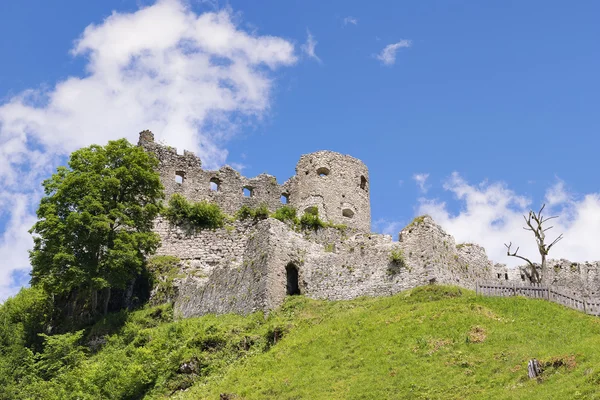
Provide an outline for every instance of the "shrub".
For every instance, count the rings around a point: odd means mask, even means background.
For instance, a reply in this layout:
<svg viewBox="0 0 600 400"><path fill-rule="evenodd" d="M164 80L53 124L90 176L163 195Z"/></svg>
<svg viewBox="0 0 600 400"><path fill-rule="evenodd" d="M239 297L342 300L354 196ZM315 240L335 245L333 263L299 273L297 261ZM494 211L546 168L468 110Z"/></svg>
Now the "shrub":
<svg viewBox="0 0 600 400"><path fill-rule="evenodd" d="M223 226L226 218L226 216L217 204L211 203L206 201L202 201L197 203L190 203L181 194L174 194L169 201L168 206L163 214L170 223L188 230L215 229Z"/></svg>
<svg viewBox="0 0 600 400"><path fill-rule="evenodd" d="M405 261L403 253L404 252L400 249L395 249L393 250L392 250L389 257L389 261L402 267L406 266L405 265Z"/></svg>
<svg viewBox="0 0 600 400"><path fill-rule="evenodd" d="M303 229L310 229L317 230L326 226L326 223L319 218L318 209L314 207L307 210L302 216L300 220L300 224Z"/></svg>
<svg viewBox="0 0 600 400"><path fill-rule="evenodd" d="M287 222L288 221L298 225L299 221L297 217L297 213L295 208L288 206L283 206L275 211L271 216L276 219L283 222Z"/></svg>
<svg viewBox="0 0 600 400"><path fill-rule="evenodd" d="M268 208L265 204L261 204L261 205L255 208L254 209L246 205L244 205L240 208L236 214L236 219L241 220L252 219L256 221L268 218L270 214Z"/></svg>
<svg viewBox="0 0 600 400"><path fill-rule="evenodd" d="M172 301L176 295L173 283L178 276L180 259L176 257L170 256L155 256L148 261L148 269L151 276L152 291L150 303L154 305Z"/></svg>

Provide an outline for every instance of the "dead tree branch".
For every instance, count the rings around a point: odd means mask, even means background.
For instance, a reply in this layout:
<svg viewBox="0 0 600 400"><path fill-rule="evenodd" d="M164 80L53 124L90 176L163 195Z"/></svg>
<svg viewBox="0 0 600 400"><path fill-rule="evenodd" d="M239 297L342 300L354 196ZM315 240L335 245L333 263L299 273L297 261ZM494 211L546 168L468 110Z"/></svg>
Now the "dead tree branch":
<svg viewBox="0 0 600 400"><path fill-rule="evenodd" d="M528 259L517 254L519 249L519 248L512 253L511 250L512 242L508 245L505 244L508 256L516 257L526 261L531 269L531 273L525 272L529 280L534 283L540 283L543 275L546 269L546 257L553 246L564 238L561 233L554 241L548 245L545 242L546 239L545 232L553 228L553 226L547 227L542 226L547 222L558 217L559 216L544 217L542 214L546 205L544 203L537 213L532 210L530 210L527 216L523 215L526 225L523 229L533 232L535 237L538 250L541 256L541 268L537 269L535 264Z"/></svg>

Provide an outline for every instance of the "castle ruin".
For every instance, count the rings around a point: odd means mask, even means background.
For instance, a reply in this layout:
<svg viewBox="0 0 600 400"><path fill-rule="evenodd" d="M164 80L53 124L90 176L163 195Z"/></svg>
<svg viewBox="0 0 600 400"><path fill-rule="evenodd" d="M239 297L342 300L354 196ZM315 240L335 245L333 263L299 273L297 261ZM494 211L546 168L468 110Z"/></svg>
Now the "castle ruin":
<svg viewBox="0 0 600 400"><path fill-rule="evenodd" d="M264 204L272 212L285 205L294 207L300 215L316 207L322 219L334 223L330 227L300 231L276 219L234 221L222 228L189 233L159 217L155 222L155 230L162 240L157 254L177 256L181 261L181 279L176 280L177 294L174 302L177 315L187 317L213 313L219 314L232 312L245 314L260 310L267 312L281 305L287 295L302 294L315 299L341 300L365 296L384 296L431 283L450 284L473 289L478 281L522 282L518 271L490 261L482 247L475 244L459 244L428 216L419 217L401 231L395 243L389 235L371 233L369 173L366 165L356 158L329 151L320 151L302 156L296 166L296 174L280 186L274 176L263 174L249 179L227 165L215 171L203 170L200 158L187 150L180 156L174 148L156 143L151 131L142 131L137 144L158 157L158 169L167 199L177 192L191 201L207 200L218 204L224 212L233 215L243 206L256 207ZM554 272L547 278L553 283L588 296L595 296L595 288L600 287L599 265L569 263L565 260L550 261Z"/></svg>

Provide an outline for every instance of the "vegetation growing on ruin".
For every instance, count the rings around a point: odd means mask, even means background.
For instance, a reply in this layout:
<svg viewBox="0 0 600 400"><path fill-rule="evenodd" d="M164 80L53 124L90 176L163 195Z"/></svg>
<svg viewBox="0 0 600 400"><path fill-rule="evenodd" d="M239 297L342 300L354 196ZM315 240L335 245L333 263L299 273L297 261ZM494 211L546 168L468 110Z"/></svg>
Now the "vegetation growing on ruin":
<svg viewBox="0 0 600 400"><path fill-rule="evenodd" d="M25 289L0 307L0 398L71 399L173 398L178 399L219 398L222 393L232 399L326 399L337 398L492 399L500 398L589 399L596 397L600 378L600 324L596 318L539 299L477 297L469 290L432 285L383 298L366 298L336 302L310 300L302 296L290 296L282 307L265 318L263 314L208 316L174 321L172 307L166 304L131 312L125 310L111 314L88 328L59 335L39 335L46 302L43 291L36 288ZM527 363L532 357L540 360L544 369L539 382L527 378Z"/></svg>
<svg viewBox="0 0 600 400"><path fill-rule="evenodd" d="M179 277L180 267L179 268L180 259L173 256L162 255L158 256L154 256L148 260L148 270L150 274L150 281L152 289L150 303L153 305L160 304L173 301L176 295L174 281Z"/></svg>
<svg viewBox="0 0 600 400"><path fill-rule="evenodd" d="M389 256L389 260L390 264L387 271L389 275L394 275L398 273L402 269L406 267L406 263L403 251L399 248L395 248L390 252Z"/></svg>
<svg viewBox="0 0 600 400"><path fill-rule="evenodd" d="M163 216L173 225L178 226L187 231L192 232L204 229L214 229L224 226L227 217L217 204L206 201L202 201L194 203L190 202L183 196L179 194L173 194L170 199L167 206L163 211Z"/></svg>
<svg viewBox="0 0 600 400"><path fill-rule="evenodd" d="M305 212L300 219L300 224L302 229L308 229L317 230L326 226L326 223L320 219L318 209L319 208L313 207L305 211Z"/></svg>
<svg viewBox="0 0 600 400"><path fill-rule="evenodd" d="M298 219L296 209L290 206L282 206L274 212L271 216L276 219L283 222L288 222L294 225L298 225L301 221Z"/></svg>
<svg viewBox="0 0 600 400"><path fill-rule="evenodd" d="M422 215L414 218L404 229L414 227L424 222L425 218L428 215Z"/></svg>
<svg viewBox="0 0 600 400"><path fill-rule="evenodd" d="M238 210L235 216L237 220L246 220L251 219L255 221L262 220L268 218L270 214L268 207L264 203L254 208L244 205Z"/></svg>

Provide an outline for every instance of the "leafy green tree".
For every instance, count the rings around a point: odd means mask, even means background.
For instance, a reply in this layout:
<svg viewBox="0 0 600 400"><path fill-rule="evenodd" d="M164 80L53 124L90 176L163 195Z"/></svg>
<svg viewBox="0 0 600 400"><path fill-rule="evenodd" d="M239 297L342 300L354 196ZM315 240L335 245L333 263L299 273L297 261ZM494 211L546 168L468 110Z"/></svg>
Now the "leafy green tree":
<svg viewBox="0 0 600 400"><path fill-rule="evenodd" d="M67 167L59 167L54 175L43 183L45 194L37 212L38 221L29 232L34 233L34 249L29 253L32 266L32 285L40 285L51 295L64 299L68 316L77 311L93 315L99 313L99 306L106 315L111 297L111 290L130 287L143 270L146 257L155 251L159 243L159 236L152 232L153 221L160 211L163 189L156 168L158 160L140 148L123 139L109 142L106 146L93 145L76 151L72 153Z"/></svg>

